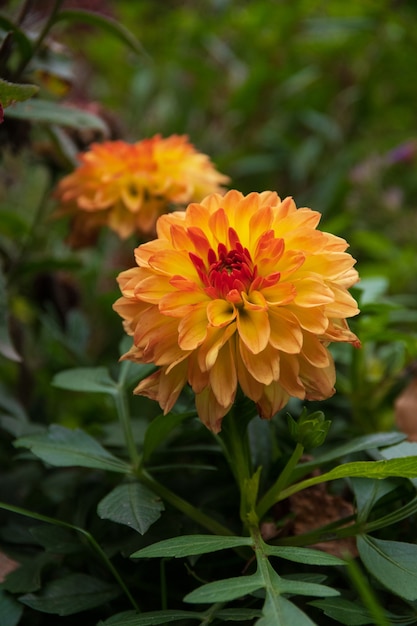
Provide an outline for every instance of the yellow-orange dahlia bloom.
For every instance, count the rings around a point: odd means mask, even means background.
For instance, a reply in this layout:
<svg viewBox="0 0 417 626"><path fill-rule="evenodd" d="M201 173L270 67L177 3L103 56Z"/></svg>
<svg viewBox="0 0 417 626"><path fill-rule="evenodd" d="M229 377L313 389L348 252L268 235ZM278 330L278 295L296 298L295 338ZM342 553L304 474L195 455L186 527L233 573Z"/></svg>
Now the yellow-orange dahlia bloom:
<svg viewBox="0 0 417 626"><path fill-rule="evenodd" d="M125 329L133 338L133 347L123 358L160 366L157 371L139 383L134 392L157 400L166 413L171 410L184 386L189 382L196 395L197 411L204 424L214 432L220 431L222 418L233 404L238 386L256 403L261 417L269 418L286 404L290 396L312 400L326 399L334 393L335 372L332 358L326 347L329 342L348 342L359 345L358 339L349 329L345 318L358 314L357 304L347 290L359 279L346 241L331 234L316 230L321 214L308 208L297 209L291 197L281 201L275 192L252 193L246 196L233 189L224 196L212 194L199 203L190 204L184 212L176 212L160 217L157 223L157 239L139 246L134 252L138 266L120 273L118 281L123 295L113 307L124 320Z"/></svg>
<svg viewBox="0 0 417 626"><path fill-rule="evenodd" d="M201 200L210 193L223 191L221 185L227 182L228 178L217 171L208 156L196 151L185 136L174 135L166 138L157 135L133 144L118 140L92 144L88 151L79 155L80 166L60 181L55 194L60 204L59 213L73 215L72 243L82 245L84 233L86 241L105 224L122 238L126 238L135 232L146 235L153 234L157 217L168 210L172 204L176 205Z"/></svg>

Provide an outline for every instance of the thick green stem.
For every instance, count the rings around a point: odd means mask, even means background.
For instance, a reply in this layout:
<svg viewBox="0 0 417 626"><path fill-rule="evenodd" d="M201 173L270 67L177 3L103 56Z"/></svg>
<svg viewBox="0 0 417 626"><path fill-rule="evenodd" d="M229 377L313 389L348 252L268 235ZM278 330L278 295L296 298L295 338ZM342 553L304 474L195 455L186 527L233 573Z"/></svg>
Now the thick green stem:
<svg viewBox="0 0 417 626"><path fill-rule="evenodd" d="M233 536L235 534L232 531L204 513L160 483L151 476L146 470L142 468L137 472L137 476L140 481L161 497L183 513L214 534L219 535Z"/></svg>
<svg viewBox="0 0 417 626"><path fill-rule="evenodd" d="M247 422L245 419L241 424L235 413L235 409L233 407L228 415L224 418L222 426L222 431L219 437L226 457L240 489L242 491L244 487L245 481L249 479L252 473L251 464L250 452L247 433Z"/></svg>
<svg viewBox="0 0 417 626"><path fill-rule="evenodd" d="M140 609L138 605L116 569L104 551L92 535L84 529L63 521L30 511L23 508L7 504L0 502L0 509L6 510L15 513L50 524L74 530L84 536L115 578L120 586L122 588L135 610L140 611Z"/></svg>
<svg viewBox="0 0 417 626"><path fill-rule="evenodd" d="M281 499L280 495L288 483L291 477L291 475L302 455L304 451L304 447L299 443L297 443L292 455L275 483L272 486L264 495L258 505L257 512L259 518L262 518L265 514L275 503Z"/></svg>
<svg viewBox="0 0 417 626"><path fill-rule="evenodd" d="M141 458L138 452L134 438L129 410L128 407L128 403L125 390L119 385L118 393L115 396L116 407L118 415L123 431L127 450L134 470L138 468L140 464Z"/></svg>

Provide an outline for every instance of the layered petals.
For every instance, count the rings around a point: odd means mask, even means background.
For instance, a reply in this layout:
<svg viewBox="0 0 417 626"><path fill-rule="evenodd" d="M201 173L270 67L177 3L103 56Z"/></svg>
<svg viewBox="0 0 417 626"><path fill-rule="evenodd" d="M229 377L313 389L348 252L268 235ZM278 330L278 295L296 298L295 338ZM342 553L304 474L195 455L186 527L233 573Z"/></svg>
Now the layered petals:
<svg viewBox="0 0 417 626"><path fill-rule="evenodd" d="M213 193L199 203L190 204L185 211L163 215L157 222L158 238L135 249L136 267L121 273L118 280L122 295L113 307L124 320L126 331L133 336L133 347L123 358L159 365L160 369L139 384L135 391L158 401L165 412L172 409L184 385L189 384L195 393L197 411L203 423L214 432L220 432L222 419L234 402L238 388L256 403L261 417L269 419L293 397L314 400L330 397L334 392L335 374L334 363L327 347L330 342L347 342L359 347L359 340L349 328L346 319L358 313L357 305L348 290L358 279L353 259L346 251L347 243L342 239L316 229L321 215L307 208L297 209L291 197L282 201L274 192L252 193L246 196L234 190L223 195Z"/></svg>
<svg viewBox="0 0 417 626"><path fill-rule="evenodd" d="M219 173L207 156L196 151L185 136L174 135L167 138L156 136L131 144L119 140L91 144L89 151L79 155L79 165L76 170L62 179L54 193L60 205L56 215L70 215L72 219L72 229L69 241L75 248L91 244L102 226L106 225L124 239L135 233L148 237L154 235L156 220L162 214L167 212L172 205L183 205L191 201L201 201L207 194L224 191L222 186L228 182L228 177Z"/></svg>

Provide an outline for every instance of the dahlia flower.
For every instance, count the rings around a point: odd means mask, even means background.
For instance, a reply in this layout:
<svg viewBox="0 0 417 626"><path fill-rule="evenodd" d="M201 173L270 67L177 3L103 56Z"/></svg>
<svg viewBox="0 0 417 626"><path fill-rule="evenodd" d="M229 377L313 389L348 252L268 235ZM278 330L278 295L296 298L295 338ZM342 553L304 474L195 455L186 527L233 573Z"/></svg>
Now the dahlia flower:
<svg viewBox="0 0 417 626"><path fill-rule="evenodd" d="M60 181L55 194L60 204L59 214L69 214L73 216L72 234L70 239L74 245L84 245L83 236L87 243L102 226L106 225L124 239L136 232L142 235L154 235L155 223L158 216L167 211L171 205L185 204L191 201L200 201L209 193L222 191L221 185L227 182L228 178L217 171L207 156L196 151L185 136L174 135L165 139L157 135L130 145L120 140L92 144L89 151L79 155L80 166Z"/></svg>
<svg viewBox="0 0 417 626"><path fill-rule="evenodd" d="M311 400L325 399L334 393L335 372L333 360L327 348L329 342L346 342L359 345L358 337L349 330L346 319L358 313L357 304L347 289L359 280L346 241L334 235L316 230L321 214L308 208L297 208L290 196L282 201L274 192L252 193L246 196L233 189L224 195L211 194L200 203L192 203L183 211L161 216L157 223L157 238L135 249L136 266L120 273L118 281L123 296L114 303L114 309L124 320L125 331L133 337L133 346L122 358L144 363L153 363L160 368L139 383L134 392L157 400L165 413L171 410L184 386L188 383L195 393L197 411L202 422L215 433L220 432L222 419L232 406L238 387L256 403L261 417L270 418L293 397Z"/></svg>

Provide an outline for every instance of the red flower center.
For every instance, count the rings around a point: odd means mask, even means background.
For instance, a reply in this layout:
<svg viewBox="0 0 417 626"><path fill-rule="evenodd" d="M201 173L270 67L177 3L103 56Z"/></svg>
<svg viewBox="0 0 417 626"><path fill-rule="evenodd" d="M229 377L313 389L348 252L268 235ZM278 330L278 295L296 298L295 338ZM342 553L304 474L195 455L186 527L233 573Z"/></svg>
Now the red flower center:
<svg viewBox="0 0 417 626"><path fill-rule="evenodd" d="M218 297L226 297L230 291L235 290L239 292L248 290L256 274L256 267L254 267L249 251L237 241L235 249L227 251L225 244L218 244L218 254L211 248L208 253L208 259L209 267L207 275L209 285L214 288Z"/></svg>
<svg viewBox="0 0 417 626"><path fill-rule="evenodd" d="M190 253L190 257L193 263L196 268L200 278L204 284L206 293L213 298L225 298L229 295L232 299L243 291L248 292L257 274L257 269L254 265L248 249L243 247L241 243L237 241L233 249L227 250L225 244L219 243L217 254L213 248L209 248L207 256L208 268L200 256Z"/></svg>

